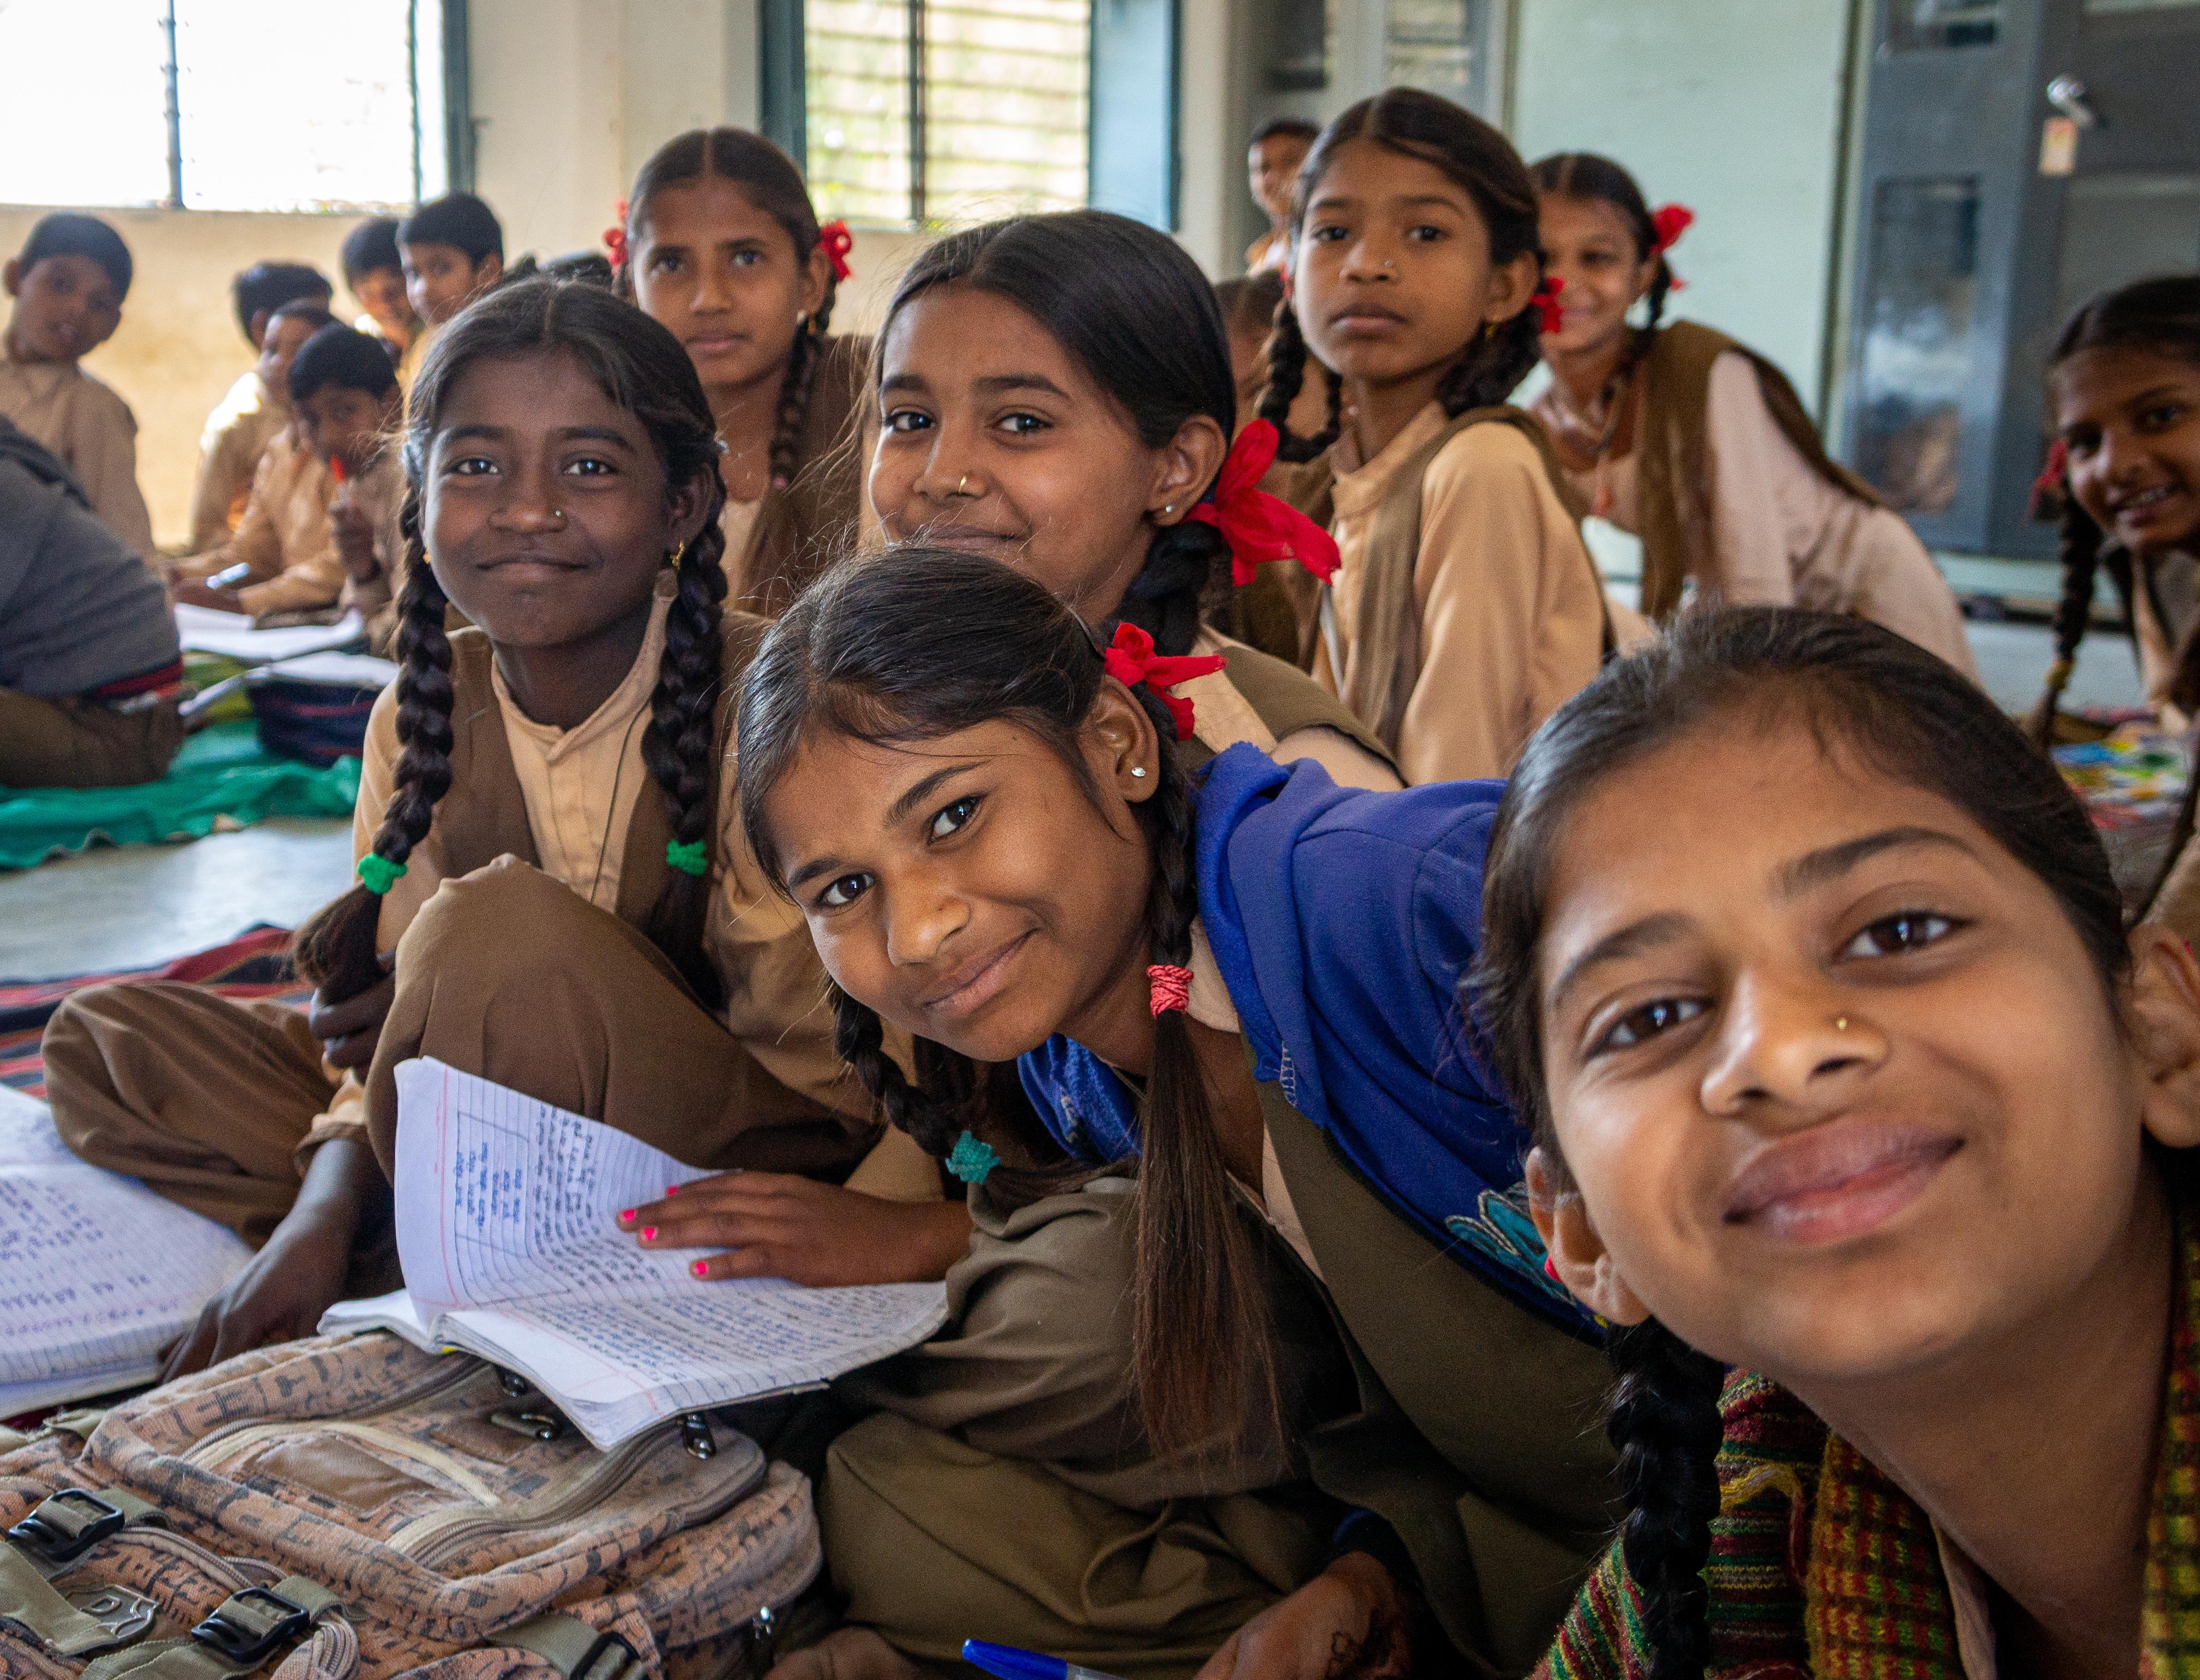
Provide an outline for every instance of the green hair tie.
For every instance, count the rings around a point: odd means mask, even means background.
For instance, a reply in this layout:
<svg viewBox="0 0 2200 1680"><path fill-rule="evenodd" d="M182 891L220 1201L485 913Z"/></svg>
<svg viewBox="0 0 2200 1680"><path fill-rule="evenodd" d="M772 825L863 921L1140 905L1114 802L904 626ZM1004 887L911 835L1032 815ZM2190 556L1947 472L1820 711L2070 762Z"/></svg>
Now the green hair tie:
<svg viewBox="0 0 2200 1680"><path fill-rule="evenodd" d="M967 1184L981 1185L999 1163L999 1158L995 1150L965 1129L945 1161L947 1171Z"/></svg>
<svg viewBox="0 0 2200 1680"><path fill-rule="evenodd" d="M399 878L407 873L407 865L392 861L378 854L371 852L360 859L356 865L356 873L362 883L372 894L377 896L385 895Z"/></svg>
<svg viewBox="0 0 2200 1680"><path fill-rule="evenodd" d="M707 874L708 866L705 843L701 840L685 843L669 843L666 848L666 860L670 866L692 876L699 878Z"/></svg>

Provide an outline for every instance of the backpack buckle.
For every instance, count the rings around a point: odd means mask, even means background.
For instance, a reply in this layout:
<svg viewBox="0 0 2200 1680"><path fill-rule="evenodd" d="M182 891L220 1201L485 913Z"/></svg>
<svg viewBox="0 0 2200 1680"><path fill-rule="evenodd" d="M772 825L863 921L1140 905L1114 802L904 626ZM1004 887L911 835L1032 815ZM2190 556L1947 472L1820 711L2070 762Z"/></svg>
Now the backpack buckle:
<svg viewBox="0 0 2200 1680"><path fill-rule="evenodd" d="M308 1632L313 1625L313 1613L268 1587L252 1586L232 1594L190 1630L190 1637L210 1647L231 1662L246 1669L258 1666L283 1642Z"/></svg>
<svg viewBox="0 0 2200 1680"><path fill-rule="evenodd" d="M97 1543L120 1531L128 1520L124 1512L87 1489L69 1487L50 1496L6 1531L7 1538L57 1567L74 1561Z"/></svg>
<svg viewBox="0 0 2200 1680"><path fill-rule="evenodd" d="M615 1632L603 1632L570 1670L569 1680L619 1680L637 1660L632 1646Z"/></svg>

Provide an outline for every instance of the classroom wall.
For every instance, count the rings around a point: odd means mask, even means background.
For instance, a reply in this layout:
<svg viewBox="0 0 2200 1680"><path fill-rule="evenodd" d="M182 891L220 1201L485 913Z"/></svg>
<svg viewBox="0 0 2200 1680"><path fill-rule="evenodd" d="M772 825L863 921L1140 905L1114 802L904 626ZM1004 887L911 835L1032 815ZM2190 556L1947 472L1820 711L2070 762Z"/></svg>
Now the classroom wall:
<svg viewBox="0 0 2200 1680"><path fill-rule="evenodd" d="M1852 0L1659 0L1653 5L1602 0L1517 0L1510 131L1528 160L1559 150L1597 150L1614 156L1636 174L1653 204L1678 200L1700 217L1672 258L1688 288L1670 300L1669 315L1710 322L1757 347L1781 365L1814 411L1819 405L1832 294Z"/></svg>

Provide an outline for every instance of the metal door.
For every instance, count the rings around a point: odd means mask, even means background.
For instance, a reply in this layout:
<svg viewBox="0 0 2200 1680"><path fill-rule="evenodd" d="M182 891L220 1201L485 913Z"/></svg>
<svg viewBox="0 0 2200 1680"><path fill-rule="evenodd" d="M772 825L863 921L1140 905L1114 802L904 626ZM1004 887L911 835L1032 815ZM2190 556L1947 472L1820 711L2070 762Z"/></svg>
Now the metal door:
<svg viewBox="0 0 2200 1680"><path fill-rule="evenodd" d="M2004 555L2048 555L2052 537L2024 520L2025 494L2043 453L2041 381L2053 339L2068 312L2097 290L2150 273L2200 268L2200 0L1874 0L1876 31L1864 112L1852 333L1844 392L1846 455L1936 547Z"/></svg>

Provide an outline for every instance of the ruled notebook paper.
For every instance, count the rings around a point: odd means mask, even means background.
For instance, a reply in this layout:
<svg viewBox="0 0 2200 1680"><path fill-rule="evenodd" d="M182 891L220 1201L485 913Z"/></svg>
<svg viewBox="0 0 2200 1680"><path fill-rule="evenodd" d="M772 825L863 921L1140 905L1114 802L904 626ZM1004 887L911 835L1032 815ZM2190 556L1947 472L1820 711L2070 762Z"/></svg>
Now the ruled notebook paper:
<svg viewBox="0 0 2200 1680"><path fill-rule="evenodd" d="M141 1383L157 1376L162 1350L190 1327L203 1304L250 1258L249 1248L226 1228L159 1197L136 1181L78 1161L61 1140L46 1105L12 1092L0 1091L0 1418Z"/></svg>
<svg viewBox="0 0 2200 1680"><path fill-rule="evenodd" d="M321 1329L389 1327L422 1345L462 1347L525 1374L598 1445L608 1447L670 1415L813 1385L916 1344L945 1321L945 1286L933 1283L810 1290L772 1279L699 1282L687 1269L699 1251L647 1251L615 1224L617 1212L707 1175L612 1129L423 1058L398 1069L397 1242L407 1288L395 1297L338 1305L322 1320Z"/></svg>

